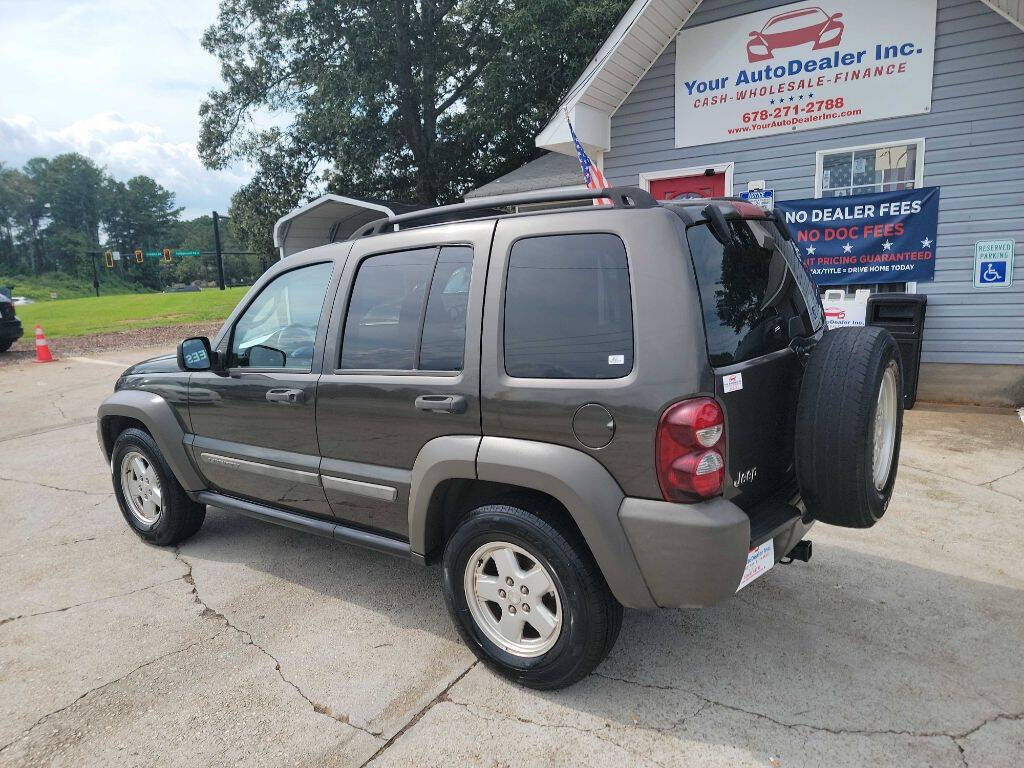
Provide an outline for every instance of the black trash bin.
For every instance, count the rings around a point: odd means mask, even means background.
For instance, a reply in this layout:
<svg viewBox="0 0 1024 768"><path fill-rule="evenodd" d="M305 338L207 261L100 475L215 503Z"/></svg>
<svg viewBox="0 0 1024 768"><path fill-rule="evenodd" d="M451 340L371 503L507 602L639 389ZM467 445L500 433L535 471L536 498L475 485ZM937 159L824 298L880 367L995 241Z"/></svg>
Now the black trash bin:
<svg viewBox="0 0 1024 768"><path fill-rule="evenodd" d="M872 294L868 299L866 313L866 324L870 326L878 326L889 330L895 338L901 351L904 367L904 409L912 409L916 401L927 301L927 295L899 293Z"/></svg>

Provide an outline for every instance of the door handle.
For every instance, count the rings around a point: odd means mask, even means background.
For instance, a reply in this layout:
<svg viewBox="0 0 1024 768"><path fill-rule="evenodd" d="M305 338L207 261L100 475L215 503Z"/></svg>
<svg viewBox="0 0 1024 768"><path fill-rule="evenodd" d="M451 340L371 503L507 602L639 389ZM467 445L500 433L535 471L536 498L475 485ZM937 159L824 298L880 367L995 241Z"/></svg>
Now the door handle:
<svg viewBox="0 0 1024 768"><path fill-rule="evenodd" d="M460 414L465 412L467 408L467 402L465 397L461 395L421 395L415 399L415 407L421 411L443 413Z"/></svg>
<svg viewBox="0 0 1024 768"><path fill-rule="evenodd" d="M304 391L300 389L271 389L266 392L265 398L268 402L285 404L287 405L303 403L304 399Z"/></svg>

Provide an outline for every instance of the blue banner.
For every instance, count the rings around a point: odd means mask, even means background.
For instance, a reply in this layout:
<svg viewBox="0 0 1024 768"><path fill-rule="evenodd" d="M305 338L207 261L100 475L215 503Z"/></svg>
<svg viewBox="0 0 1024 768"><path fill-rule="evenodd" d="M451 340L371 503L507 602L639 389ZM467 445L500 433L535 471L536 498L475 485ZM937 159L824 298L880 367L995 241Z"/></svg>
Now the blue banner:
<svg viewBox="0 0 1024 768"><path fill-rule="evenodd" d="M788 225L808 271L819 285L928 281L933 280L940 191L937 186L919 189L852 196L777 202L776 206Z"/></svg>

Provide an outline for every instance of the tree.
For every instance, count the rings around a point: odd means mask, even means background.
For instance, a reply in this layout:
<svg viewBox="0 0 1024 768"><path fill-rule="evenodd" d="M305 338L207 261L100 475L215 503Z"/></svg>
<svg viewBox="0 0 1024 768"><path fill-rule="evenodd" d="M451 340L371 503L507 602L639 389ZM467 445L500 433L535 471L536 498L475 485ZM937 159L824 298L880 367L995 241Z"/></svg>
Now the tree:
<svg viewBox="0 0 1024 768"><path fill-rule="evenodd" d="M169 236L182 208L175 207L175 195L147 176L139 175L124 183L107 178L104 188L104 214L103 221L108 243L126 250L136 247L160 248Z"/></svg>
<svg viewBox="0 0 1024 768"><path fill-rule="evenodd" d="M202 257L184 257L177 262L175 269L175 278L177 282L188 283L196 280L213 281L217 280L217 265L213 253L214 249L213 224L211 215L204 215L194 219L176 222L172 230L171 241L176 248L203 251ZM255 280L263 271L258 257L238 254L245 249L233 235L233 228L222 224L220 230L222 251L227 252L224 257L225 277L228 282L246 282Z"/></svg>
<svg viewBox="0 0 1024 768"><path fill-rule="evenodd" d="M108 178L103 186L103 223L108 247L128 253L135 249L156 250L170 246L170 238L178 216L183 209L175 206L175 195L148 176L138 175L124 183ZM147 260L140 265L129 261L122 261L122 268L134 279L151 288L161 288L170 277L157 261Z"/></svg>
<svg viewBox="0 0 1024 768"><path fill-rule="evenodd" d="M87 157L77 153L64 153L41 165L37 176L41 201L45 206L45 215L48 220L44 231L47 257L55 267L72 273L80 271L85 274L86 254L99 246L99 229L102 216L102 190L105 179L104 171Z"/></svg>
<svg viewBox="0 0 1024 768"><path fill-rule="evenodd" d="M18 266L16 257L15 238L19 233L29 195L27 190L28 180L21 171L7 167L0 162L0 265L11 272L16 271Z"/></svg>
<svg viewBox="0 0 1024 768"><path fill-rule="evenodd" d="M199 152L206 165L217 169L242 158L256 167L255 179L237 194L232 206L248 220L240 234L251 248L265 247L273 219L296 205L316 182L342 193L432 204L457 198L462 192L537 156L533 138L554 110L560 98L629 4L628 0L393 0L381 2L362 0L233 0L222 3L217 23L204 34L203 45L221 60L225 88L211 92L200 110L202 124ZM290 124L261 130L255 122L268 111L294 116Z"/></svg>

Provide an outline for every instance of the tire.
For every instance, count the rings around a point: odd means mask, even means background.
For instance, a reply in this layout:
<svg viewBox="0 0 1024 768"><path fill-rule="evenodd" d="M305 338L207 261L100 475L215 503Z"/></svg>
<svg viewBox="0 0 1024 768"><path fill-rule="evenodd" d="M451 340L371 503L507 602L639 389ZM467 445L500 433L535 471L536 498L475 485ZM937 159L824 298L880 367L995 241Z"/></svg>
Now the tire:
<svg viewBox="0 0 1024 768"><path fill-rule="evenodd" d="M622 622L622 606L615 600L579 532L563 520L564 512L543 500L514 498L476 508L462 521L447 543L443 558L443 589L448 609L462 639L484 663L497 672L524 686L544 690L566 687L585 677L607 656L616 641ZM468 593L477 578L497 578L500 585L504 571L497 570L497 563L505 559L505 547L489 554L485 548L506 545L521 551L516 557L513 585L504 584L509 601L482 603ZM500 646L495 640L495 626L486 622L485 610L497 624L499 616L506 618L518 599L518 617L523 622L521 647ZM530 594L521 594L529 583L539 584L536 566L540 566L549 577L552 589L529 607L543 587ZM534 628L532 620L542 629L553 617L559 624L553 637ZM476 565L466 574L472 557Z"/></svg>
<svg viewBox="0 0 1024 768"><path fill-rule="evenodd" d="M151 436L141 429L128 428L118 436L113 446L111 468L115 496L126 522L139 537L150 543L161 546L175 545L193 536L201 527L205 519L206 506L190 499L168 466L159 448ZM136 495L132 501L126 495L126 485L130 488L135 484L134 480L122 482L122 471L141 466L147 471L134 471L133 477L150 477L150 483L143 483L142 492L156 484L159 492L159 503L152 507L145 506ZM138 465L132 461L136 458L141 459Z"/></svg>
<svg viewBox="0 0 1024 768"><path fill-rule="evenodd" d="M888 331L875 327L829 330L812 353L802 381L796 426L796 471L801 493L810 515L820 522L850 528L870 528L883 516L889 504L898 469L904 407L902 358L895 340ZM880 446L876 460L876 443Z"/></svg>
<svg viewBox="0 0 1024 768"><path fill-rule="evenodd" d="M13 344L15 340L13 339L6 339L4 340L0 340L0 353L6 352Z"/></svg>

